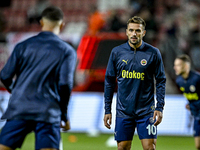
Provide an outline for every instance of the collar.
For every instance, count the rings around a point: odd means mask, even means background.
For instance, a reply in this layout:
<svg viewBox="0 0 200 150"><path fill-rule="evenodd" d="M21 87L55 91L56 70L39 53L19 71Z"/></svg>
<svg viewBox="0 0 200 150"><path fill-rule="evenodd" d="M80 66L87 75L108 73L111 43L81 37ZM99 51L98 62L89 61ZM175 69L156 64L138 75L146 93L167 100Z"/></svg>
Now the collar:
<svg viewBox="0 0 200 150"><path fill-rule="evenodd" d="M142 43L140 47L136 48L136 50L142 50L144 48L145 44L145 42L143 40ZM127 45L129 49L133 50L135 49L130 46L128 41L127 40Z"/></svg>
<svg viewBox="0 0 200 150"><path fill-rule="evenodd" d="M48 31L42 31L37 35L46 36L52 36L59 37L57 35L52 32Z"/></svg>
<svg viewBox="0 0 200 150"><path fill-rule="evenodd" d="M188 74L187 78L185 78L181 75L180 75L184 80L188 80L190 77L192 73L191 69Z"/></svg>

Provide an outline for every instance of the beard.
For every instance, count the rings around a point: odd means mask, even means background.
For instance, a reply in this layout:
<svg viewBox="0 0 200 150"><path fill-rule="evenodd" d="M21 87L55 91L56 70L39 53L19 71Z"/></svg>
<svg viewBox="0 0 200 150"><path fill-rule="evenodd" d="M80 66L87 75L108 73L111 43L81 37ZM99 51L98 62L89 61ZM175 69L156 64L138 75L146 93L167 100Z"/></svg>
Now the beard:
<svg viewBox="0 0 200 150"><path fill-rule="evenodd" d="M136 40L132 40L130 37L129 41L132 45L136 45L140 43L141 41L141 39L138 39L136 36Z"/></svg>
<svg viewBox="0 0 200 150"><path fill-rule="evenodd" d="M179 72L174 73L177 75L183 76L181 75L185 74L185 71L181 71Z"/></svg>

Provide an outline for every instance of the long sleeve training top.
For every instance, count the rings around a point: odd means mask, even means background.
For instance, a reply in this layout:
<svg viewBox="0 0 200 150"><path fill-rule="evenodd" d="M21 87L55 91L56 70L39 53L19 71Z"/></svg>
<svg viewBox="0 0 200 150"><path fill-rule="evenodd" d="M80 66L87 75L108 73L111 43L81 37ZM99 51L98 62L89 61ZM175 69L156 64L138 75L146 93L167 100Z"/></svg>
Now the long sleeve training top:
<svg viewBox="0 0 200 150"><path fill-rule="evenodd" d="M1 118L6 119L21 119L30 120L43 121L51 123L58 123L62 120L67 122L67 108L72 87L73 83L73 79L76 63L76 52L70 45L63 41L56 35L51 32L44 31L46 32L41 32L37 35L30 38L16 45L11 55L6 64L0 73L0 77L2 82L11 94L10 100L6 111Z"/></svg>
<svg viewBox="0 0 200 150"><path fill-rule="evenodd" d="M142 117L150 115L155 111L153 110L163 111L164 104L165 90L166 79L162 60L161 55L158 49L144 42L143 41L141 46L135 50L131 47L128 42L114 48L111 52L107 67L105 78L105 89L104 93L105 105L105 114L111 114L111 106L115 85L116 79L117 77L117 84L118 86L117 95L116 116L119 117L131 118L136 117ZM154 91L154 78L155 80L157 104L155 108Z"/></svg>
<svg viewBox="0 0 200 150"><path fill-rule="evenodd" d="M189 73L189 77L186 79L184 79L181 75L177 76L176 82L181 91L188 101L189 103L191 112L195 119L200 120L200 75L199 73L194 71L190 71Z"/></svg>

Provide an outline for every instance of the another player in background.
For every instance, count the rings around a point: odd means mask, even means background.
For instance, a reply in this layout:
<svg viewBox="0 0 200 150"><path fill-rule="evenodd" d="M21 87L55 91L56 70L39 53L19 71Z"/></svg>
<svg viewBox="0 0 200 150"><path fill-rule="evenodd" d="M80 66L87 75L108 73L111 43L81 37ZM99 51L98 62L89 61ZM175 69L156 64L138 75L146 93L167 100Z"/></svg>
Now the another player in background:
<svg viewBox="0 0 200 150"><path fill-rule="evenodd" d="M158 49L144 42L143 39L146 33L145 29L146 23L142 18L136 16L129 19L127 23L126 35L128 36L128 42L114 48L111 53L107 67L105 78L105 110L104 123L106 127L110 129L111 121L112 120L111 107L115 85L116 77L118 86L117 95L116 118L115 135L115 139L118 145L118 150L130 150L133 137L136 128L144 150L156 150L157 129L157 125L161 123L163 117L162 113L164 105L165 89L166 79L162 60L161 55ZM156 81L156 88L157 104L155 108L154 91L154 78Z"/></svg>
<svg viewBox="0 0 200 150"><path fill-rule="evenodd" d="M1 72L0 76L2 82L11 94L10 102L6 111L2 117L4 119L8 119L0 134L0 150L10 150L15 149L21 146L27 134L34 130L35 133L35 149L50 150L55 150L59 149L60 135L60 126L64 130L69 130L70 126L67 114L67 108L73 84L73 79L76 63L76 54L74 49L68 44L60 39L58 35L64 24L63 19L63 12L59 8L51 6L45 9L42 14L42 18L40 22L42 27L42 32L16 45L10 57ZM66 123L61 124L61 120Z"/></svg>
<svg viewBox="0 0 200 150"><path fill-rule="evenodd" d="M191 111L191 113L194 117L194 133L195 145L198 150L200 150L200 74L196 72L191 70L191 60L189 56L184 54L181 55L176 57L175 61L174 62L174 67L175 73L177 76L176 83L178 86L180 90L187 99L189 103L186 106L187 109Z"/></svg>

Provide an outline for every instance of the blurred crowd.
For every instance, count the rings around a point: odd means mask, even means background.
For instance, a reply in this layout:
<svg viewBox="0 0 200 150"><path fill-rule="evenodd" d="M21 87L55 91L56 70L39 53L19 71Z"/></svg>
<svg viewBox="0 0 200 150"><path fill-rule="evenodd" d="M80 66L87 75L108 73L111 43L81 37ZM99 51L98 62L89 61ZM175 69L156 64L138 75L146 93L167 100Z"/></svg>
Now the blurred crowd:
<svg viewBox="0 0 200 150"><path fill-rule="evenodd" d="M88 30L91 33L96 33L104 31L109 32L125 32L126 24L127 20L132 16L136 15L141 17L145 20L147 25L146 27L147 33L144 39L147 42L159 48L162 54L165 65L166 72L167 72L173 81L176 77L174 73L173 67L173 63L176 56L183 53L188 54L192 58L193 64L193 69L200 71L200 22L200 0L178 0L174 1L166 0L130 0L130 6L126 9L117 9L102 13L97 10L91 14L89 21L89 25L96 21L93 18L94 13L99 13L103 16L95 19L101 20L101 26L95 29L89 27Z"/></svg>

